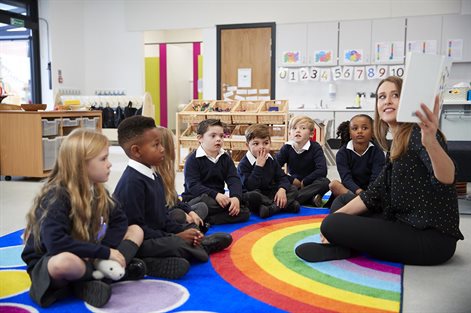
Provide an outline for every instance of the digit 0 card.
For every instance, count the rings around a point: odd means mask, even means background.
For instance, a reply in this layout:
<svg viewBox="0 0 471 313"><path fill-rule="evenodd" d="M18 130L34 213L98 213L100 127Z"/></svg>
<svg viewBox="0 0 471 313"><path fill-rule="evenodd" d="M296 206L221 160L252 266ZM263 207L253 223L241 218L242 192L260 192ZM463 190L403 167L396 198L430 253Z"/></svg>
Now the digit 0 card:
<svg viewBox="0 0 471 313"><path fill-rule="evenodd" d="M435 96L439 96L440 109L442 102L442 93L445 88L447 79L451 69L451 60L443 56L418 53L408 53L406 60L406 65L404 77L397 115L397 121L402 122L409 122L414 123L419 122L415 111L420 110L420 104L423 103L432 111L434 106Z"/></svg>

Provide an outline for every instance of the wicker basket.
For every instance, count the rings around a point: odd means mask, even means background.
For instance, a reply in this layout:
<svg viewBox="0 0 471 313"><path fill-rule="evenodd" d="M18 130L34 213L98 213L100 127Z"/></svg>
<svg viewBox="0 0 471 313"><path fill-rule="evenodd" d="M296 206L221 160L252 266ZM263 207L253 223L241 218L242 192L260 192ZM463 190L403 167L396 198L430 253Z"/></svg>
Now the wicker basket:
<svg viewBox="0 0 471 313"><path fill-rule="evenodd" d="M247 151L245 150L232 150L231 152L231 156L233 160L236 164L237 165L242 159L246 154Z"/></svg>
<svg viewBox="0 0 471 313"><path fill-rule="evenodd" d="M264 103L260 108L258 116L258 123L265 124L286 124L286 114L288 110L288 100L269 100L264 102Z"/></svg>
<svg viewBox="0 0 471 313"><path fill-rule="evenodd" d="M257 123L257 113L264 101L258 100L255 101L241 100L234 107L232 111L232 122L236 124L252 124Z"/></svg>
<svg viewBox="0 0 471 313"><path fill-rule="evenodd" d="M207 112L206 118L209 119L218 119L222 122L227 124L231 124L232 121L230 112L237 103L237 101L236 101L217 100L212 102Z"/></svg>
<svg viewBox="0 0 471 313"><path fill-rule="evenodd" d="M206 119L205 113L213 101L211 100L204 100L194 99L189 102L181 112L179 112L181 122L186 123L191 123L196 124ZM201 108L198 111L197 108Z"/></svg>
<svg viewBox="0 0 471 313"><path fill-rule="evenodd" d="M270 126L271 148L271 150L275 151L276 150L280 150L281 148L285 143L285 136L286 126Z"/></svg>
<svg viewBox="0 0 471 313"><path fill-rule="evenodd" d="M247 149L246 145L245 130L251 125L237 125L234 129L230 138L230 145L232 150L245 150Z"/></svg>
<svg viewBox="0 0 471 313"><path fill-rule="evenodd" d="M187 148L194 149L198 148L200 144L198 140L197 141L196 130L196 125L190 125L182 134L179 139L181 147Z"/></svg>
<svg viewBox="0 0 471 313"><path fill-rule="evenodd" d="M186 107L180 112L203 113L207 111L214 101L215 100L208 100L192 99Z"/></svg>

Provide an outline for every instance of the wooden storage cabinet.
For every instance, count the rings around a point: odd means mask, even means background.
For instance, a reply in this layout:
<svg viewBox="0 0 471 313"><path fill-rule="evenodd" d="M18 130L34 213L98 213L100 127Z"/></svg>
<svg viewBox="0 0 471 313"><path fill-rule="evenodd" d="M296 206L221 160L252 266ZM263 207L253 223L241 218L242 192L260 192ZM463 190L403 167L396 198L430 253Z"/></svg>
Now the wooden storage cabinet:
<svg viewBox="0 0 471 313"><path fill-rule="evenodd" d="M102 121L101 112L97 111L65 111L35 112L11 111L0 111L0 175L4 176L8 179L12 176L43 177L47 176L52 168L56 158L58 149L62 141L64 136L68 135L73 129L83 127L101 130Z"/></svg>
<svg viewBox="0 0 471 313"><path fill-rule="evenodd" d="M177 160L177 170L183 169L186 155L183 155L182 148L187 149L189 153L200 146L196 136L196 125L204 119L219 119L227 125L227 136L224 140L224 149L230 152L235 163L238 163L245 154L246 150L244 131L251 124L256 123L269 125L272 138L272 148L274 151L279 150L288 138L288 123L289 119L288 104L287 100L253 101L230 101L226 104L221 100L216 101L212 100L192 100L183 110L176 115ZM231 112L219 112L210 109L219 104L222 108L231 108ZM203 102L208 103L208 109L201 111L199 102ZM198 111L193 110L194 105L197 105Z"/></svg>

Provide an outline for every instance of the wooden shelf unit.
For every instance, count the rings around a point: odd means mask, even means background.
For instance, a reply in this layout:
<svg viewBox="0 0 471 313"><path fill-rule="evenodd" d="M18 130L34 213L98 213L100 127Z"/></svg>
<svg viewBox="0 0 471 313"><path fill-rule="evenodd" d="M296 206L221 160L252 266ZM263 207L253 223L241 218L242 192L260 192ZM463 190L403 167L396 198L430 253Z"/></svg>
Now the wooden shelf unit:
<svg viewBox="0 0 471 313"><path fill-rule="evenodd" d="M5 176L8 180L11 176L42 177L46 177L50 171L50 165L45 169L45 163L44 154L46 153L50 156L47 161L49 165L55 161L55 155L62 137L66 135L76 128L83 127L94 128L101 131L102 119L101 111L47 111L35 112L13 111L0 111L0 175ZM44 142L53 142L58 141L54 151L44 151ZM46 129L49 123L52 124L57 123L57 130ZM43 120L48 121L43 124Z"/></svg>
<svg viewBox="0 0 471 313"><path fill-rule="evenodd" d="M245 126L256 123L269 125L272 129L272 147L273 151L279 150L288 139L288 124L290 116L288 112L288 105L287 101L281 100L272 100L268 101L260 101L259 106L256 111L244 112L237 111L238 103L233 104L234 109L230 112L200 111L191 111L191 102L185 109L176 114L176 140L177 138L176 164L177 170L182 171L186 155L182 155L181 148L187 148L190 154L192 150L199 148L199 144L196 138L195 129L197 124L203 120L209 118L220 118L232 132L234 131L245 130ZM245 138L242 133L235 138L230 137L224 139L224 149L230 151L236 165L247 149L245 145ZM266 105L277 105L280 104L280 111L268 111ZM193 132L195 136L186 136ZM205 101L213 103L210 99Z"/></svg>

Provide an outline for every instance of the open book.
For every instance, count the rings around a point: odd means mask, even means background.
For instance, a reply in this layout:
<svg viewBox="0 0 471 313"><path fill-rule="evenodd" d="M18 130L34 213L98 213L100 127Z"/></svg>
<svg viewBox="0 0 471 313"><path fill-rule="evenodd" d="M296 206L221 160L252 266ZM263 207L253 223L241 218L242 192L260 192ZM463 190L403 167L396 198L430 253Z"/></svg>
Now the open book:
<svg viewBox="0 0 471 313"><path fill-rule="evenodd" d="M439 95L440 110L443 98L442 94L447 82L451 67L451 60L442 55L432 55L412 52L407 54L406 66L397 115L397 121L402 122L419 122L415 112L420 109L420 104L424 103L432 112L436 95Z"/></svg>

